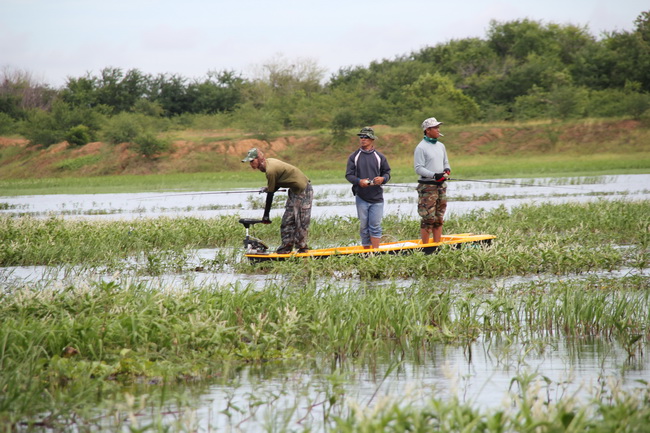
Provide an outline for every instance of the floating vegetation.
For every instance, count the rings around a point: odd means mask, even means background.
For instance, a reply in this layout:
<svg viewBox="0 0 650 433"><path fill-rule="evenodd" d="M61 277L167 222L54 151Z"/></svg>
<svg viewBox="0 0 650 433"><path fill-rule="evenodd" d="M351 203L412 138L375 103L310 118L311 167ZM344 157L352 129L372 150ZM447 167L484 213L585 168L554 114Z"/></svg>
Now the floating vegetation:
<svg viewBox="0 0 650 433"><path fill-rule="evenodd" d="M0 202L0 210L4 210L21 209L25 209L25 205L15 204L13 204L5 202Z"/></svg>

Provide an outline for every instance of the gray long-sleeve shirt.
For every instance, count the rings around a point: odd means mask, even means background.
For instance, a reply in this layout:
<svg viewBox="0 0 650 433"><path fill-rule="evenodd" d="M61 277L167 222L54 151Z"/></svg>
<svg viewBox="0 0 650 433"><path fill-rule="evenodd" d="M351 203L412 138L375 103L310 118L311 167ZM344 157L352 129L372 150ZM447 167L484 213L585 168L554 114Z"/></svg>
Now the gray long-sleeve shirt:
<svg viewBox="0 0 650 433"><path fill-rule="evenodd" d="M416 173L420 176L418 180L430 180L434 177L435 173L442 173L447 169L451 170L448 159L446 149L443 143L439 141L436 143L430 143L423 139L416 147L414 153L414 168Z"/></svg>

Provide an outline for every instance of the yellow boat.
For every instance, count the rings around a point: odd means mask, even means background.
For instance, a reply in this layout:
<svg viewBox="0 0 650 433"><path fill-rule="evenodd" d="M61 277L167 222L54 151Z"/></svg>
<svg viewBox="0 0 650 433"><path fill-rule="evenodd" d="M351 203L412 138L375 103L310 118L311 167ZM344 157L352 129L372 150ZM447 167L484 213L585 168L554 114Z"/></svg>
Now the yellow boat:
<svg viewBox="0 0 650 433"><path fill-rule="evenodd" d="M267 252L268 247L258 240L249 236L249 227L254 224L262 222L259 220L241 219L238 221L246 227L246 237L244 241L245 255L252 262L276 261L294 258L324 258L333 256L350 255L402 254L407 254L415 252L422 252L426 254L431 254L435 252L442 246L446 245L457 247L469 244L489 244L497 236L486 234L478 234L468 233L443 235L440 242L430 242L423 245L420 239L381 243L379 247L367 249L359 245L308 250L302 253L295 252L283 254L272 252Z"/></svg>

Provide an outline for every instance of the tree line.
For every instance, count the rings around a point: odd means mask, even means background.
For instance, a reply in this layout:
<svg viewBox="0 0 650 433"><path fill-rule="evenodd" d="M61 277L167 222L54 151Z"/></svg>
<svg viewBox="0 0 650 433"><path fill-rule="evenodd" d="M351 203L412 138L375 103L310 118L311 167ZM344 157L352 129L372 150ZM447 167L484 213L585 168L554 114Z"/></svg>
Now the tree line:
<svg viewBox="0 0 650 433"><path fill-rule="evenodd" d="M246 78L236 71L210 71L204 78L192 79L172 74L145 74L139 71L108 67L95 74L68 78L64 86L57 89L34 82L29 73L5 71L0 77L0 133L21 134L36 144L47 145L66 140L73 145L82 145L96 138L116 142L149 141L153 151L163 143L156 141L155 133L171 128L204 127L236 127L263 137L285 129L330 129L333 143L360 125L415 125L432 114L450 123L484 122L623 116L638 118L648 116L650 107L650 11L644 11L635 19L633 31L613 31L596 38L584 27L541 22L527 19L504 22L492 21L485 37L453 40L390 59L372 61L370 65L342 68L326 80L323 68L311 60L290 61L277 57L259 66L258 77Z"/></svg>

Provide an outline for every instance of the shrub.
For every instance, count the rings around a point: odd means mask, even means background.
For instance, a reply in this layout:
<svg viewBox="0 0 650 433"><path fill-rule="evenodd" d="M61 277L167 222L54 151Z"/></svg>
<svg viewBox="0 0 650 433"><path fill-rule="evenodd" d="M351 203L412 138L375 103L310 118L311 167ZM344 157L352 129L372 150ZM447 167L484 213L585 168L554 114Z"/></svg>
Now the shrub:
<svg viewBox="0 0 650 433"><path fill-rule="evenodd" d="M356 126L357 127L355 115L351 110L344 108L337 112L332 120L331 124L333 144L340 144L346 141L349 136L348 130Z"/></svg>
<svg viewBox="0 0 650 433"><path fill-rule="evenodd" d="M129 142L133 142L138 136L144 132L144 128L139 120L141 116L125 113L121 113L110 118L103 132L104 140L110 143L115 144Z"/></svg>
<svg viewBox="0 0 650 433"><path fill-rule="evenodd" d="M144 99L138 99L135 103L132 110L136 113L143 114L149 116L156 117L160 117L164 115L164 109L159 102L152 102L148 100Z"/></svg>
<svg viewBox="0 0 650 433"><path fill-rule="evenodd" d="M69 129L67 135L66 133L65 139L70 145L77 146L82 146L86 144L92 140L91 130L85 125L78 125Z"/></svg>
<svg viewBox="0 0 650 433"><path fill-rule="evenodd" d="M586 89L578 87L565 85L566 86L555 86L548 94L548 98L550 102L549 113L551 117L559 119L582 117L585 114L588 97L588 93Z"/></svg>
<svg viewBox="0 0 650 433"><path fill-rule="evenodd" d="M636 119L641 119L650 108L650 95L646 93L642 93L634 91L615 89L604 89L606 90L591 91L589 95L588 115L594 117L624 116L629 115Z"/></svg>
<svg viewBox="0 0 650 433"><path fill-rule="evenodd" d="M515 102L513 108L514 118L521 121L537 118L545 118L549 116L549 109L550 101L547 92L541 88L534 85L531 90L525 95L519 96L515 98Z"/></svg>
<svg viewBox="0 0 650 433"><path fill-rule="evenodd" d="M16 125L16 121L12 117L5 113L0 112L0 134L9 134L15 132Z"/></svg>
<svg viewBox="0 0 650 433"><path fill-rule="evenodd" d="M159 138L150 132L145 132L138 135L135 140L134 143L139 154L149 158L154 158L163 152L168 150L170 146L168 141Z"/></svg>
<svg viewBox="0 0 650 433"><path fill-rule="evenodd" d="M72 107L66 103L61 101L56 101L53 105L51 110L35 109L29 112L27 120L23 123L22 134L33 144L37 144L48 146L66 140L72 129L82 125L86 128L86 131L89 135L89 140L93 139L95 133L99 128L100 123L102 119L102 115L98 112L88 108Z"/></svg>
<svg viewBox="0 0 650 433"><path fill-rule="evenodd" d="M650 95L643 93L629 93L623 102L625 113L632 116L638 120L642 118L650 109Z"/></svg>
<svg viewBox="0 0 650 433"><path fill-rule="evenodd" d="M23 125L21 133L33 144L39 144L47 147L64 140L64 133L60 130L54 117L51 113L38 109L30 111L27 121Z"/></svg>
<svg viewBox="0 0 650 433"><path fill-rule="evenodd" d="M244 104L234 114L236 120L234 125L245 131L250 133L256 138L266 141L270 141L276 132L282 129L282 123L279 119L279 114L275 112L256 108L251 104Z"/></svg>
<svg viewBox="0 0 650 433"><path fill-rule="evenodd" d="M443 118L450 122L458 123L476 121L480 116L480 107L474 99L456 88L451 78L440 74L432 74L426 73L411 84L404 86L400 103L403 111L408 110L419 118L432 117L424 113L436 112L437 118ZM448 110L444 117L440 113L441 108Z"/></svg>
<svg viewBox="0 0 650 433"><path fill-rule="evenodd" d="M589 102L587 108L587 115L591 117L603 117L620 116L624 114L625 108L624 109L625 92L619 89L606 89L604 90L599 90L591 91L589 95Z"/></svg>

